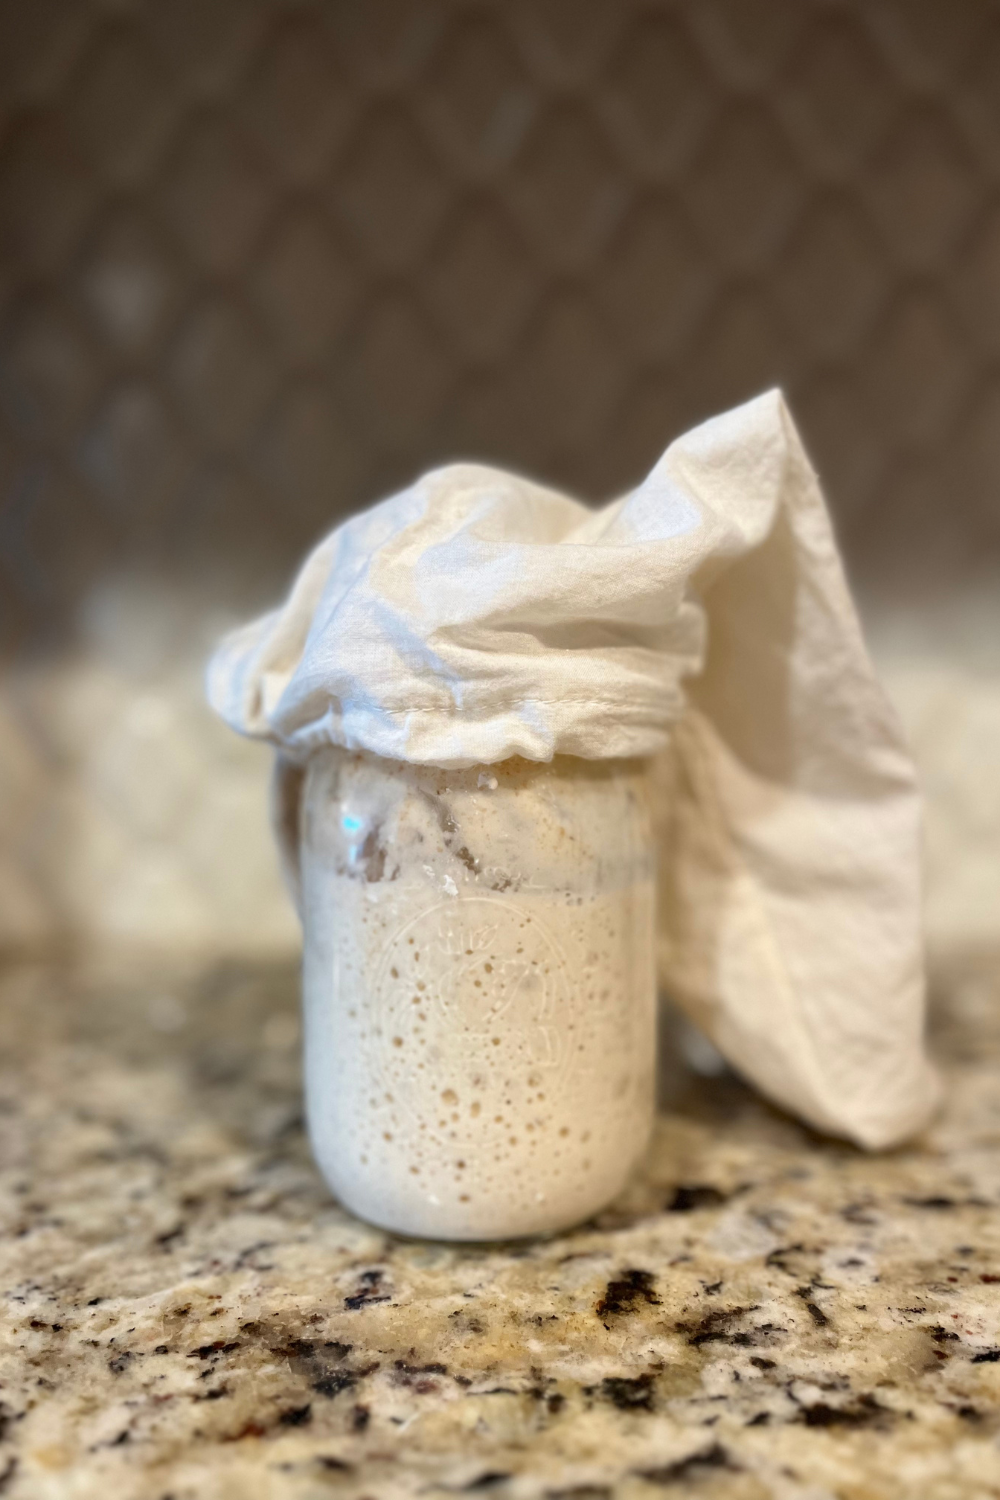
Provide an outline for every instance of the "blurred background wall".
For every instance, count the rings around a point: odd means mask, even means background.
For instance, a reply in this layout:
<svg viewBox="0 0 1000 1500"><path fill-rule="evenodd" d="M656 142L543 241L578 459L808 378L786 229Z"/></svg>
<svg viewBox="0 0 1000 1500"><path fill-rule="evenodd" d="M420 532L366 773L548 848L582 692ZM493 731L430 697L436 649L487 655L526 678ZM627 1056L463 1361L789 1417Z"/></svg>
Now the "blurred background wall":
<svg viewBox="0 0 1000 1500"><path fill-rule="evenodd" d="M26 950L106 941L186 952L291 952L297 933L274 868L263 808L268 755L213 724L201 702L200 663L218 631L277 598L302 550L337 519L443 459L483 457L597 498L635 483L678 430L777 381L785 387L826 487L876 652L917 748L929 796L930 939L942 953L990 943L1000 922L1000 6L991 0L117 0L3 0L0 12L0 730L0 948Z"/></svg>

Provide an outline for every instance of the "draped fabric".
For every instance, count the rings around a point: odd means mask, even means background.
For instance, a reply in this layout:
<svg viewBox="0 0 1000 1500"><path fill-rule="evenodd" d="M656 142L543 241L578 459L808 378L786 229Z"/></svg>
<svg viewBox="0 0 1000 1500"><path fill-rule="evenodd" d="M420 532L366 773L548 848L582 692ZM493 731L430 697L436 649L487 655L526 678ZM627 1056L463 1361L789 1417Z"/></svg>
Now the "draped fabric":
<svg viewBox="0 0 1000 1500"><path fill-rule="evenodd" d="M925 1122L938 1089L923 1050L924 987L920 922L920 806L912 763L865 648L822 496L780 393L772 391L679 437L639 487L599 511L520 477L475 464L450 464L338 527L307 559L285 605L224 640L208 668L209 701L236 730L272 741L288 777L324 743L444 767L567 754L589 758L652 757L660 801L660 953L663 984L742 1073L770 1097L816 1126L874 1148L900 1139Z"/></svg>

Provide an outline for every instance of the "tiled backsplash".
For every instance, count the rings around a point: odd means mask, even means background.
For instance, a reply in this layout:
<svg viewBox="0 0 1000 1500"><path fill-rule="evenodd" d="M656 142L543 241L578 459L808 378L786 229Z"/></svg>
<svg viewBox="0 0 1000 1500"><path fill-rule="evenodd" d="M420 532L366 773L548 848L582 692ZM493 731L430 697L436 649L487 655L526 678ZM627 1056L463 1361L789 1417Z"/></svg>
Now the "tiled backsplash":
<svg viewBox="0 0 1000 1500"><path fill-rule="evenodd" d="M263 753L214 726L200 704L200 659L218 624L273 597L302 549L339 516L431 464L461 455L497 461L597 497L634 482L678 429L777 380L785 385L819 467L877 630L887 621L887 663L930 776L932 861L951 861L931 893L934 930L976 927L985 892L996 892L996 810L983 757L997 721L997 680L920 623L974 608L941 592L946 579L973 593L1000 552L1000 11L995 0L404 0L25 0L0 14L0 643L12 665L0 688L0 940L19 944L83 933L196 947L276 949L295 940L266 839Z"/></svg>

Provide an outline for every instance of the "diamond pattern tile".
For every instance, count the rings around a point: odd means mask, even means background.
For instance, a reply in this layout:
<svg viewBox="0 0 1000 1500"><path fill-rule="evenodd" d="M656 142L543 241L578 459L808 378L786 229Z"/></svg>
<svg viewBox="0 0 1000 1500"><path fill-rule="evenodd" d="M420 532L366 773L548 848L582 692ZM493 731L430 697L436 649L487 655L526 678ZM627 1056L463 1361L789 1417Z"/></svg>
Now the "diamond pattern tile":
<svg viewBox="0 0 1000 1500"><path fill-rule="evenodd" d="M1000 146L1000 30L992 25L984 35L962 72L955 91L954 100L957 115L966 124L986 159L996 163Z"/></svg>
<svg viewBox="0 0 1000 1500"><path fill-rule="evenodd" d="M801 5L774 0L704 0L703 4L691 7L686 14L703 39L706 49L721 77L732 83L761 86L772 82L798 37L807 28L811 12Z"/></svg>
<svg viewBox="0 0 1000 1500"><path fill-rule="evenodd" d="M0 161L0 252L27 284L40 275L61 271L94 205L92 181L66 123L60 116L27 110L7 121Z"/></svg>
<svg viewBox="0 0 1000 1500"><path fill-rule="evenodd" d="M587 263L609 238L627 201L627 191L609 141L588 112L578 106L560 104L542 113L525 144L520 172L512 195L527 233L534 238L536 254L559 266L575 266Z"/></svg>
<svg viewBox="0 0 1000 1500"><path fill-rule="evenodd" d="M792 224L801 194L795 163L786 140L768 113L754 105L738 105L724 113L702 152L695 159L685 187L690 210L703 239L715 246L715 254L734 267L763 266L775 257Z"/></svg>
<svg viewBox="0 0 1000 1500"><path fill-rule="evenodd" d="M0 858L0 943L78 924L135 936L169 929L180 942L289 933L262 827L262 759L207 725L199 703L197 658L221 625L272 598L303 549L337 518L429 465L460 454L508 464L596 497L625 489L679 428L776 380L785 384L826 484L855 576L981 564L1000 555L1000 0L482 0L34 0L0 5L0 636L13 675L0 686L0 819L17 829ZM242 851L239 890L212 850L219 839Z"/></svg>
<svg viewBox="0 0 1000 1500"><path fill-rule="evenodd" d="M207 445L231 450L249 439L253 422L260 417L274 377L263 340L254 322L235 299L216 293L195 308L182 325L169 362L177 395L191 422Z"/></svg>
<svg viewBox="0 0 1000 1500"><path fill-rule="evenodd" d="M572 0L516 0L510 8L512 22L534 70L542 81L550 86L585 84L605 68L609 54L621 31L623 16L620 8L615 6L581 5Z"/></svg>
<svg viewBox="0 0 1000 1500"><path fill-rule="evenodd" d="M123 21L97 29L77 63L66 90L64 110L73 137L87 153L98 175L111 186L126 188L155 170L159 154L169 135L181 101L172 96L156 64L155 56L143 33Z"/></svg>
<svg viewBox="0 0 1000 1500"><path fill-rule="evenodd" d="M0 50L0 90L4 103L26 104L33 100L53 96L62 85L75 57L93 31L96 19L93 10L72 0L34 0L29 6L18 3L5 4L3 11L3 46Z"/></svg>
<svg viewBox="0 0 1000 1500"><path fill-rule="evenodd" d="M151 351L177 307L185 277L174 256L168 252L149 217L124 206L101 217L79 260L75 280L81 302L112 354L137 355Z"/></svg>
<svg viewBox="0 0 1000 1500"><path fill-rule="evenodd" d="M242 112L264 151L270 155L287 180L299 184L313 183L328 162L336 143L341 139L353 114L354 100L350 77L336 51L320 16L313 10L293 11L277 25L268 48L262 52L242 98Z"/></svg>
<svg viewBox="0 0 1000 1500"><path fill-rule="evenodd" d="M936 5L933 0L882 0L871 8L873 23L902 80L926 87L940 86L956 79L973 51L981 44L995 20L995 10L988 0L950 0L947 6Z"/></svg>
<svg viewBox="0 0 1000 1500"><path fill-rule="evenodd" d="M578 452L584 435L606 431L612 403L619 388L619 366L610 347L605 326L588 301L574 291L555 299L533 326L526 346L522 393L522 421L534 435L549 468Z"/></svg>
<svg viewBox="0 0 1000 1500"><path fill-rule="evenodd" d="M919 106L897 120L871 162L870 195L872 213L895 260L905 267L932 271L951 251L982 199L977 191L976 170L959 128L930 108Z"/></svg>
<svg viewBox="0 0 1000 1500"><path fill-rule="evenodd" d="M0 375L0 397L4 402L10 419L26 437L54 445L75 430L97 385L99 370L81 321L59 296L49 293L24 298L11 317L6 336L6 363Z"/></svg>
<svg viewBox="0 0 1000 1500"><path fill-rule="evenodd" d="M473 362L491 362L508 354L522 330L534 296L535 285L530 254L511 219L486 198L467 202L429 269L426 286L428 301L456 357Z"/></svg>
<svg viewBox="0 0 1000 1500"><path fill-rule="evenodd" d="M817 198L800 219L782 251L779 263L783 274L777 279L776 294L794 337L816 357L847 357L866 337L891 281L878 239L849 196L834 192Z"/></svg>
<svg viewBox="0 0 1000 1500"><path fill-rule="evenodd" d="M537 109L539 90L513 39L499 17L478 9L451 28L435 57L428 91L421 99L446 148L473 165L491 166L509 161L520 145Z"/></svg>
<svg viewBox="0 0 1000 1500"><path fill-rule="evenodd" d="M345 0L324 8L338 51L351 71L379 89L412 85L419 77L440 44L447 26L450 10L439 0Z"/></svg>
<svg viewBox="0 0 1000 1500"><path fill-rule="evenodd" d="M816 176L857 170L893 115L894 103L892 67L870 34L862 9L831 8L806 30L779 84L777 98L789 133Z"/></svg>
<svg viewBox="0 0 1000 1500"><path fill-rule="evenodd" d="M292 363L320 361L356 306L359 277L353 257L315 204L296 204L273 221L248 285L267 320L275 355Z"/></svg>
<svg viewBox="0 0 1000 1500"><path fill-rule="evenodd" d="M266 51L270 42L270 32L284 7L280 4L267 5L261 0L174 0L165 5L155 0L140 0L133 12L133 23L148 35L172 81L176 95L191 102L232 98L252 57ZM92 3L87 8L95 22L101 7Z"/></svg>
<svg viewBox="0 0 1000 1500"><path fill-rule="evenodd" d="M307 378L286 392L263 435L262 460L267 478L289 514L315 514L323 508L336 510L341 494L350 493L364 464L348 414L330 383Z"/></svg>
<svg viewBox="0 0 1000 1500"><path fill-rule="evenodd" d="M223 115L211 112L197 115L183 131L163 177L159 206L162 219L206 273L220 275L244 265L269 208L269 195L261 161L237 123Z"/></svg>
<svg viewBox="0 0 1000 1500"><path fill-rule="evenodd" d="M443 213L448 194L443 173L413 114L396 106L369 113L361 120L357 135L336 172L331 195L333 206L345 217L370 265L401 271L415 264L426 250Z"/></svg>
<svg viewBox="0 0 1000 1500"><path fill-rule="evenodd" d="M717 107L719 90L714 86L712 72L678 16L667 10L653 10L638 15L634 24L626 29L609 66L604 86L608 115L618 128L624 151L647 170L676 168L689 159L696 142Z"/></svg>
<svg viewBox="0 0 1000 1500"><path fill-rule="evenodd" d="M915 290L900 297L875 333L866 366L864 382L883 430L892 432L905 447L916 444L925 449L940 443L957 408L962 388L964 372L961 345L953 322L935 297Z"/></svg>
<svg viewBox="0 0 1000 1500"><path fill-rule="evenodd" d="M441 459L488 434L492 457L551 464L550 478L618 488L643 468L671 427L779 377L794 398L842 380L881 414L873 439L884 475L903 462L918 420L905 418L917 388L937 444L956 443L963 408L994 375L998 289L1000 12L994 0L876 0L801 7L786 0L539 0L458 5L439 0L175 0L169 5L38 2L0 14L0 93L6 113L0 152L0 300L5 358L3 410L25 447L18 462L61 472L85 505L105 508L150 509L172 526L178 560L209 527L245 568L291 566L293 545L270 501L339 445L319 440L315 417L290 419L304 375L351 434L352 461L341 467L335 510L372 498L384 473ZM306 480L299 524L316 532L331 518L330 486ZM848 547L864 494L832 484ZM600 346L606 394L573 364L568 351ZM186 465L161 461L166 425L208 482L193 485ZM234 493L257 508L227 535L217 530ZM141 390L162 419L142 421L121 392ZM864 469L844 453L829 460L844 477ZM823 428L831 455L855 438ZM543 422L524 398L544 384ZM934 356L936 371L906 369L909 360ZM579 414L615 409L608 428ZM260 466L262 446L285 457Z"/></svg>
<svg viewBox="0 0 1000 1500"><path fill-rule="evenodd" d="M364 320L356 348L351 351L350 384L360 420L366 422L389 451L401 445L412 451L424 431L432 425L443 401L448 371L432 326L411 297L393 289L377 299Z"/></svg>
<svg viewBox="0 0 1000 1500"><path fill-rule="evenodd" d="M603 259L599 290L608 322L638 365L668 361L685 347L700 324L711 300L712 284L698 237L676 204L659 196L638 202L620 226Z"/></svg>
<svg viewBox="0 0 1000 1500"><path fill-rule="evenodd" d="M963 334L983 356L1000 355L1000 204L993 203L981 217L959 253L949 287L962 318Z"/></svg>
<svg viewBox="0 0 1000 1500"><path fill-rule="evenodd" d="M110 392L90 422L81 455L81 465L91 484L104 496L112 510L125 516L134 511L134 497L138 494L145 496L140 518L148 526L170 511L173 499L189 471L190 461L184 433L159 395L146 384L130 380Z"/></svg>

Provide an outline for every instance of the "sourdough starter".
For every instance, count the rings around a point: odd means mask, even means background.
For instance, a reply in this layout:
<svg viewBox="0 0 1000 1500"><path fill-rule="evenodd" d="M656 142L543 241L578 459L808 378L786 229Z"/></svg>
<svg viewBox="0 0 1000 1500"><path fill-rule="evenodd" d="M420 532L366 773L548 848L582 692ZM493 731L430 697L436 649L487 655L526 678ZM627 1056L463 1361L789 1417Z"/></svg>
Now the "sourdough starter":
<svg viewBox="0 0 1000 1500"><path fill-rule="evenodd" d="M314 1153L336 1195L365 1219L405 1233L469 1240L513 1236L567 1227L600 1208L619 1190L647 1140L653 1112L655 1011L652 840L641 765L558 757L550 766L512 759L491 767L449 772L330 749L310 759L301 815L307 1108Z"/></svg>

